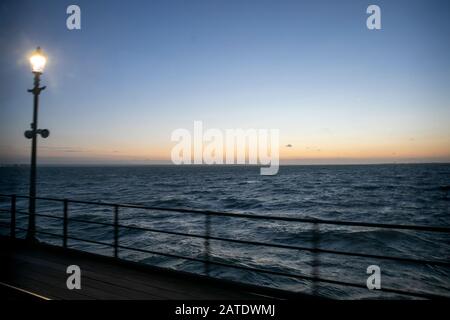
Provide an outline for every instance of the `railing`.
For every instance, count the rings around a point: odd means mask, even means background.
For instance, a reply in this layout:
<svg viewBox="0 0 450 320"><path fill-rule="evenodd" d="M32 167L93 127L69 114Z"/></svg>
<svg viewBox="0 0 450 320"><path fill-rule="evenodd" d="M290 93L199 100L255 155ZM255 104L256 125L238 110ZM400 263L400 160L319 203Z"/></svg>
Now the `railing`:
<svg viewBox="0 0 450 320"><path fill-rule="evenodd" d="M63 231L62 235L36 229L36 234L41 234L61 238L63 247L68 248L68 240L80 241L98 245L113 247L113 258L119 258L119 249L128 250L204 263L204 274L209 275L210 265L214 265L273 275L312 281L313 285L313 294L317 293L317 283L325 283L367 289L365 284L322 278L318 276L320 254L328 254L377 259L416 264L450 267L450 261L419 259L403 257L351 252L338 250L324 249L318 247L321 225L328 225L400 230L404 230L450 234L450 228L446 227L390 224L376 223L339 221L279 216L222 212L177 208L170 208L101 202L73 200L43 197L35 197L39 200L59 202L63 204L63 217L35 212L35 216L62 220ZM210 240L249 245L301 251L307 251L314 254L312 276L258 268L210 260ZM292 222L309 224L313 225L312 247L262 242L211 236L211 220L213 216L255 220ZM159 252L145 249L126 246L120 244L119 233L120 228L167 234L171 235L204 239L204 246L205 258L202 259L164 252ZM120 208L129 208L170 212L204 215L205 235L157 229L132 225L120 225ZM113 244L109 243L70 236L68 230L68 221L113 227ZM69 207L70 203L101 206L112 208L113 218L113 223L101 222L69 217ZM10 212L10 225L1 223L0 227L9 227L11 239L16 237L16 230L26 231L26 228L18 227L16 223L16 214L30 215L29 213L17 210L17 198L29 199L28 195L24 196L0 194L0 197L10 198L10 210L1 209L0 212ZM407 291L394 288L387 288L383 286L379 291L408 296L431 299L450 298L449 296L444 296L427 292Z"/></svg>

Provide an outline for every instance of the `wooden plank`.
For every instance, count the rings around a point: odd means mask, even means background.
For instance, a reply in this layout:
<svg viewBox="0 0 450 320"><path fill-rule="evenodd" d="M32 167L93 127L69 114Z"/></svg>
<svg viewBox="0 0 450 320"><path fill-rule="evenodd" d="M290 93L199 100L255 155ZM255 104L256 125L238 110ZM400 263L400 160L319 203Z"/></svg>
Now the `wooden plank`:
<svg viewBox="0 0 450 320"><path fill-rule="evenodd" d="M219 298L224 294L234 299L247 298L248 300L248 295L228 291L224 292L220 289L214 288L198 288L198 286L193 287L192 282L178 281L169 277L161 278L157 275L116 267L104 266L94 262L88 262L75 259L69 263L79 265L82 271L83 285L87 280L88 286L92 286L91 282L94 282L97 287L104 287L108 285L113 287L114 292L120 292L123 287L127 293L125 297L133 296L137 299L145 298L174 299L212 299L218 296ZM28 264L30 268L46 272L50 271L55 274L64 275L58 281L65 284L66 271L69 261L64 261L64 259L45 256L36 256L34 254L26 255L20 252L14 255L18 263ZM131 287L136 291L134 295L126 290ZM153 297L142 296L142 294L152 295ZM58 263L53 261L58 259Z"/></svg>
<svg viewBox="0 0 450 320"><path fill-rule="evenodd" d="M30 248L24 246L13 249L11 248L2 254L2 260L8 260L2 267L6 272L2 278L7 283L47 296L52 299L250 299L261 298L258 295L231 289L214 287L214 282L210 285L173 275L147 272L132 269L120 264L108 263L99 259L62 252L58 253L41 247ZM69 290L66 286L66 267L73 264L79 265L82 273L82 290Z"/></svg>
<svg viewBox="0 0 450 320"><path fill-rule="evenodd" d="M69 263L79 265L82 271L82 275L83 279L92 280L98 280L98 281L112 284L118 287L117 290L121 287L133 287L136 291L153 292L156 298L165 299L194 299L199 297L194 292L202 293L197 289L193 289L192 286L182 285L175 285L168 278L161 279L156 275L148 274L131 270L122 271L122 268L111 269L94 263L89 264L84 261L74 260ZM69 264L68 261L62 264L45 258L26 256L19 254L14 257L23 263L32 262L38 265L42 265L56 273L60 273L65 275L65 270Z"/></svg>
<svg viewBox="0 0 450 320"><path fill-rule="evenodd" d="M137 291L132 288L119 287L109 282L100 281L94 278L94 279L84 276L82 270L82 288L79 290L69 290L66 286L66 276L65 269L52 268L46 265L38 265L34 263L24 262L22 261L15 277L21 278L25 278L44 283L58 289L59 294L58 298L67 299L72 299L74 295L82 295L84 299L158 299L158 296L149 292L141 292Z"/></svg>

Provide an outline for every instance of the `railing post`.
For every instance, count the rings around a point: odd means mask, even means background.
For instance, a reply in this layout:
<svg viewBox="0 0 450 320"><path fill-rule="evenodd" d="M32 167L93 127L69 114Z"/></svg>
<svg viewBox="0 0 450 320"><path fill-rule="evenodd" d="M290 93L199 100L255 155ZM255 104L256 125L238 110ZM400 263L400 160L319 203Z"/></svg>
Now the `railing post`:
<svg viewBox="0 0 450 320"><path fill-rule="evenodd" d="M118 251L119 233L119 211L119 207L118 205L114 205L114 258L118 258Z"/></svg>
<svg viewBox="0 0 450 320"><path fill-rule="evenodd" d="M11 214L10 233L10 237L13 239L17 238L16 237L16 195L12 195L11 198Z"/></svg>
<svg viewBox="0 0 450 320"><path fill-rule="evenodd" d="M66 248L67 248L67 244L68 226L68 200L66 199L64 199L63 205L64 203L63 210L63 247Z"/></svg>
<svg viewBox="0 0 450 320"><path fill-rule="evenodd" d="M319 250L320 235L319 224L316 222L314 222L313 227L313 235L312 239L313 249L312 272L313 281L312 288L312 294L313 296L317 296L319 294L319 290L317 282L318 282L319 274L319 268L320 262L318 248Z"/></svg>
<svg viewBox="0 0 450 320"><path fill-rule="evenodd" d="M205 258L204 271L207 276L209 276L210 262L209 264L210 258L210 233L211 229L210 224L210 213L206 213L205 218L205 233L204 250Z"/></svg>

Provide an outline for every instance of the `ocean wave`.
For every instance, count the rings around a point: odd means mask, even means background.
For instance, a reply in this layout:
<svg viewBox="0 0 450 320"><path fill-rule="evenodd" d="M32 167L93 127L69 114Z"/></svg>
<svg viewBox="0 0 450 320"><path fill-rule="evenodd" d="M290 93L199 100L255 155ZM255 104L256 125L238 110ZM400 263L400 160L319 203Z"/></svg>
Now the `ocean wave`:
<svg viewBox="0 0 450 320"><path fill-rule="evenodd" d="M449 189L450 165L379 165L375 166L281 166L278 176L262 177L256 168L234 167L181 168L177 167L63 168L41 167L39 179L39 196L119 203L139 204L158 207L204 209L266 215L280 215L336 220L450 226ZM319 248L343 251L408 257L418 259L450 260L450 240L447 236L399 230L364 228L348 228L337 226L320 226L316 243ZM407 283L398 286L408 285L444 293L449 273L441 268L427 266L398 264L388 261L322 254L320 258L320 271L323 276L364 283L368 263L380 263L383 268L383 281L393 286L407 278ZM211 235L244 240L284 244L305 247L314 247L314 235L311 224L260 221L222 217L211 217ZM210 241L210 255L215 261L246 266L257 266L289 272L310 273L314 256L308 251L292 250ZM205 217L201 215L128 208L120 208L120 223L158 229L200 234L205 232ZM132 229L120 228L120 240L122 245L203 258L205 253L204 240ZM300 291L312 290L309 282L215 266L210 269L211 275ZM175 269L201 273L204 269L201 263L160 256L121 250L122 257ZM0 168L0 193L28 194L28 170ZM109 243L113 240L113 229L109 227L69 222L69 235ZM112 208L70 204L69 217L100 222L112 222L113 214ZM374 298L373 293L330 285L320 285L318 289L321 295L334 298ZM62 220L37 218L39 230L62 234ZM62 204L39 201L37 211L62 216ZM111 249L71 240L70 245L103 253L111 254ZM17 220L17 226L27 228L27 217ZM19 200L18 209L27 210L28 201ZM9 208L9 201L0 197L1 207ZM60 239L47 237L41 236L46 241L60 241Z"/></svg>

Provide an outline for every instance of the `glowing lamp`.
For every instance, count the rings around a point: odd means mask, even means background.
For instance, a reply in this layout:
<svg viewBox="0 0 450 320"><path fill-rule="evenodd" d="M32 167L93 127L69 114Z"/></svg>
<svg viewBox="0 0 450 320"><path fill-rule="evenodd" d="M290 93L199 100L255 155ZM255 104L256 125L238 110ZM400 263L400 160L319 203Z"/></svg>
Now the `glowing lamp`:
<svg viewBox="0 0 450 320"><path fill-rule="evenodd" d="M33 53L30 58L30 62L33 74L34 73L43 73L47 60L47 59L40 48L39 46Z"/></svg>

